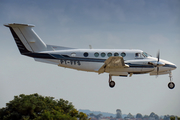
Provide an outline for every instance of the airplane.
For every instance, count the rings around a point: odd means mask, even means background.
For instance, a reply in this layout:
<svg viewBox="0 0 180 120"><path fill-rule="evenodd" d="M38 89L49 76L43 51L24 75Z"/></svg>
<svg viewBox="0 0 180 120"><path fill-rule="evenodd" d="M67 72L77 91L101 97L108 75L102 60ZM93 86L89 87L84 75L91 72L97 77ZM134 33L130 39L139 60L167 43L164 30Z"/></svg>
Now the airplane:
<svg viewBox="0 0 180 120"><path fill-rule="evenodd" d="M82 71L93 72L100 74L105 73L109 73L109 77L108 82L110 87L112 88L115 86L115 82L112 80L112 76L130 77L134 74L144 74L148 73L156 76L160 75L169 74L170 80L168 86L171 90L176 86L172 81L172 73L171 71L177 68L176 65L166 60L160 59L160 52L157 53L157 57L153 57L145 52L141 50L137 49L91 49L93 48L87 49L80 49L60 46L50 45L44 43L41 39L35 32L33 29L34 25L28 24L23 24L13 23L11 24L4 24L4 26L8 27L10 30L21 55L23 55L34 58L35 61L47 63L57 65L61 67L69 68Z"/></svg>

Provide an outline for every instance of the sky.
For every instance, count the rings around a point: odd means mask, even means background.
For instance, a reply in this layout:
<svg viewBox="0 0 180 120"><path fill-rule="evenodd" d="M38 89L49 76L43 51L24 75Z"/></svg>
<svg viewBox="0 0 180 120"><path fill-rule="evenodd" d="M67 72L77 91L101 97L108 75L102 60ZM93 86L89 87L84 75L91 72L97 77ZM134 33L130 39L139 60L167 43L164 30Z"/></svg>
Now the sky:
<svg viewBox="0 0 180 120"><path fill-rule="evenodd" d="M6 103L13 99L15 95L37 93L43 96L50 96L56 99L62 98L71 102L78 109L88 109L92 111L99 111L112 113L116 114L116 109L121 109L122 113L126 114L130 113L134 115L140 113L143 115L149 115L152 111L159 115L175 115L180 116L180 79L178 75L180 71L179 55L180 49L180 0L174 0L107 0L56 0L52 1L44 0L0 0L0 49L1 53L0 72L0 108L5 107ZM54 65L36 62L31 58L20 55L19 51L8 28L2 25L8 23L26 23L35 25L34 29L43 41L47 44L64 46L76 48L85 48L89 49L89 45L96 49L140 49L150 54L155 57L159 49L160 51L160 58L164 59L176 64L177 69L172 72L173 76L173 81L176 85L174 89L170 90L167 86L170 80L168 75L149 76L149 74L139 75L135 75L126 78L113 76L113 80L117 83L114 88L109 88L108 81L108 74L106 73L99 75L97 73L78 71L66 68L59 67Z"/></svg>

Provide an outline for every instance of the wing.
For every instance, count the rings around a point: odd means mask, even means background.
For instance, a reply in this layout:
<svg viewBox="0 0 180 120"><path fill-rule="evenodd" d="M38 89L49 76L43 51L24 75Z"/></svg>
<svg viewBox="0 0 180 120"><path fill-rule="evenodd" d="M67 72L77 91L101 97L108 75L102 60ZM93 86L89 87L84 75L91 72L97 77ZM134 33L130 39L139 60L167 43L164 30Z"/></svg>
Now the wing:
<svg viewBox="0 0 180 120"><path fill-rule="evenodd" d="M113 69L120 68L128 68L129 66L124 63L124 61L123 57L119 56L121 57L117 56L112 56L108 58L104 63L104 64L98 71L99 74L104 73L107 68L111 69L112 67Z"/></svg>

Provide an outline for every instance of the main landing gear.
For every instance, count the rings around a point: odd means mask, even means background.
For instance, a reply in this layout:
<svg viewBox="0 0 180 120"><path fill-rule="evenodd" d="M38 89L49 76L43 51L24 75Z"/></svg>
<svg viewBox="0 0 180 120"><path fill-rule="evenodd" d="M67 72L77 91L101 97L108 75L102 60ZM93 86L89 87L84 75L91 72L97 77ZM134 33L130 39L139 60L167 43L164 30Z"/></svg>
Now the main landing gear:
<svg viewBox="0 0 180 120"><path fill-rule="evenodd" d="M172 81L172 73L171 72L169 73L170 81L168 84L169 89L173 89L175 86L175 85Z"/></svg>
<svg viewBox="0 0 180 120"><path fill-rule="evenodd" d="M112 79L112 76L110 74L109 76L109 85L112 89L115 85L115 83Z"/></svg>

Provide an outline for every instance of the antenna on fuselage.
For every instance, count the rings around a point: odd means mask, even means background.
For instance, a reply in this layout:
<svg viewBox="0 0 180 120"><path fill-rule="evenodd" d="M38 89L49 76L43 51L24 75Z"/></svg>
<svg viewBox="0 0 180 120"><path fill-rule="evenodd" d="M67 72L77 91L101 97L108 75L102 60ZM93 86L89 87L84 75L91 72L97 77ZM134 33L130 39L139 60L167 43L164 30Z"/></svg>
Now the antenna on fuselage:
<svg viewBox="0 0 180 120"><path fill-rule="evenodd" d="M92 47L93 46L89 45L89 49L92 49Z"/></svg>

